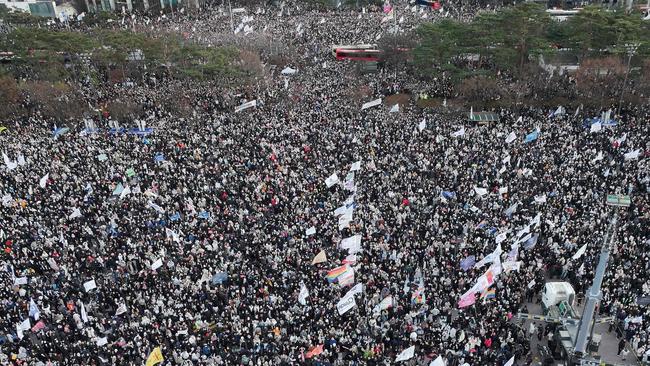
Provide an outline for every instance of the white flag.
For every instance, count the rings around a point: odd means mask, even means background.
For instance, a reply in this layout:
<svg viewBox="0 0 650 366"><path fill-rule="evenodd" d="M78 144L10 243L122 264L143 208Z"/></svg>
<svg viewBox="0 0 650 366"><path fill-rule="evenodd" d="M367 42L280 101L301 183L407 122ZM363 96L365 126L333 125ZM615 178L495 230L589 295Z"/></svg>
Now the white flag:
<svg viewBox="0 0 650 366"><path fill-rule="evenodd" d="M7 171L8 169L9 171L14 169L19 165L15 162L12 162L4 152L3 154L3 158L4 162L7 167Z"/></svg>
<svg viewBox="0 0 650 366"><path fill-rule="evenodd" d="M602 160L604 158L603 153L604 152L600 151L599 152L595 158L591 161L592 163Z"/></svg>
<svg viewBox="0 0 650 366"><path fill-rule="evenodd" d="M100 338L97 338L96 345L98 346L102 346L108 343L107 338L108 337L104 337Z"/></svg>
<svg viewBox="0 0 650 366"><path fill-rule="evenodd" d="M87 323L89 321L87 313L84 305L82 301L81 306L81 318L84 323Z"/></svg>
<svg viewBox="0 0 650 366"><path fill-rule="evenodd" d="M117 310L116 312L116 316L120 315L127 312L127 308L125 304L123 303L119 305Z"/></svg>
<svg viewBox="0 0 650 366"><path fill-rule="evenodd" d="M465 132L465 127L463 126L462 128L457 131L452 133L451 136L453 137L457 137L464 136Z"/></svg>
<svg viewBox="0 0 650 366"><path fill-rule="evenodd" d="M83 216L82 215L79 208L74 208L72 213L68 216L68 219L73 219L79 217Z"/></svg>
<svg viewBox="0 0 650 366"><path fill-rule="evenodd" d="M353 171L357 171L360 170L361 166L361 162L360 160L352 164L351 169L349 170Z"/></svg>
<svg viewBox="0 0 650 366"><path fill-rule="evenodd" d="M339 181L339 179L336 173L333 174L325 180L325 183L328 188L329 188L338 183Z"/></svg>
<svg viewBox="0 0 650 366"><path fill-rule="evenodd" d="M45 188L47 183L47 181L49 178L49 173L48 173L40 179L39 184L41 188Z"/></svg>
<svg viewBox="0 0 650 366"><path fill-rule="evenodd" d="M361 235L354 235L354 236L343 239L341 241L339 245L340 249L348 249L350 252L350 254L354 254L360 250L361 239Z"/></svg>
<svg viewBox="0 0 650 366"><path fill-rule="evenodd" d="M301 286L298 298L298 302L302 305L306 305L306 300L309 295L309 292L305 284L301 282Z"/></svg>
<svg viewBox="0 0 650 366"><path fill-rule="evenodd" d="M512 356L512 357L509 361L504 364L504 366L512 366L514 365L515 357L516 356Z"/></svg>
<svg viewBox="0 0 650 366"><path fill-rule="evenodd" d="M310 236L315 234L316 232L316 231L315 227L311 226L313 227L308 228L305 233L306 236Z"/></svg>
<svg viewBox="0 0 650 366"><path fill-rule="evenodd" d="M405 361L410 359L414 357L415 347L416 346L412 346L404 350L396 357L395 362Z"/></svg>
<svg viewBox="0 0 650 366"><path fill-rule="evenodd" d="M237 113L244 110L249 108L254 107L257 105L257 100L253 100L242 104L242 105L236 107L234 111Z"/></svg>
<svg viewBox="0 0 650 366"><path fill-rule="evenodd" d="M624 154L624 159L627 160L632 160L637 159L640 155L640 149L638 149L631 152Z"/></svg>
<svg viewBox="0 0 650 366"><path fill-rule="evenodd" d="M516 139L516 134L513 132L511 132L506 138L506 143L508 143L508 144L512 142Z"/></svg>
<svg viewBox="0 0 650 366"><path fill-rule="evenodd" d="M590 128L590 133L593 133L600 132L602 128L602 123L600 122L596 122L598 123L593 123Z"/></svg>
<svg viewBox="0 0 650 366"><path fill-rule="evenodd" d="M478 196L482 196L488 193L488 190L484 188L476 187L474 187L474 189Z"/></svg>
<svg viewBox="0 0 650 366"><path fill-rule="evenodd" d="M166 235L167 239L171 237L174 242L180 243L180 235L178 234L174 231L168 228L165 228Z"/></svg>
<svg viewBox="0 0 650 366"><path fill-rule="evenodd" d="M30 330L31 329L31 325L29 317L28 319L27 317L24 321L19 324L20 329L21 329L24 331Z"/></svg>
<svg viewBox="0 0 650 366"><path fill-rule="evenodd" d="M399 112L399 104L396 104L390 109L389 113L394 113Z"/></svg>
<svg viewBox="0 0 650 366"><path fill-rule="evenodd" d="M436 359L431 362L429 366L445 366L444 361L442 358L442 356L438 356Z"/></svg>
<svg viewBox="0 0 650 366"><path fill-rule="evenodd" d="M587 248L587 244L585 244L580 248L579 248L577 252L572 256L572 259L578 259L585 253Z"/></svg>
<svg viewBox="0 0 650 366"><path fill-rule="evenodd" d="M23 331L21 326L22 325L18 324L16 326L16 332L19 339L22 340L24 337Z"/></svg>
<svg viewBox="0 0 650 366"><path fill-rule="evenodd" d="M26 160L25 162L25 156L24 158L23 154L19 154L21 155L18 155L18 165L22 166L28 163L27 162Z"/></svg>
<svg viewBox="0 0 650 366"><path fill-rule="evenodd" d="M85 291L88 292L91 290L96 288L97 287L95 282L94 279L89 281L88 281L83 284Z"/></svg>
<svg viewBox="0 0 650 366"><path fill-rule="evenodd" d="M419 123L418 128L421 133L426 127L426 120L424 119Z"/></svg>
<svg viewBox="0 0 650 366"><path fill-rule="evenodd" d="M152 262L151 268L152 270L156 270L162 266L163 264L162 259L160 258L153 263Z"/></svg>
<svg viewBox="0 0 650 366"><path fill-rule="evenodd" d="M353 296L356 294L359 294L363 292L363 284L361 283L359 283L354 286L346 293L344 297Z"/></svg>
<svg viewBox="0 0 650 366"><path fill-rule="evenodd" d="M160 213L164 213L165 212L164 209L151 201L148 201L148 202L147 206L154 209L155 210Z"/></svg>
<svg viewBox="0 0 650 366"><path fill-rule="evenodd" d="M356 306L356 304L354 296L349 296L351 297L344 297L340 299L336 306L338 311L339 315L343 315L344 314L348 311Z"/></svg>
<svg viewBox="0 0 650 366"><path fill-rule="evenodd" d="M540 225L541 219L541 213L538 213L529 223L530 226L535 225L536 227Z"/></svg>
<svg viewBox="0 0 650 366"><path fill-rule="evenodd" d="M131 190L129 186L125 187L120 194L120 199L122 199L126 196L131 193Z"/></svg>
<svg viewBox="0 0 650 366"><path fill-rule="evenodd" d="M547 197L546 194L542 194L540 195L536 195L534 198L535 202L541 204L541 203L545 203L547 201Z"/></svg>
<svg viewBox="0 0 650 366"><path fill-rule="evenodd" d="M381 98L365 103L362 106L361 110L364 110L381 104L382 100Z"/></svg>

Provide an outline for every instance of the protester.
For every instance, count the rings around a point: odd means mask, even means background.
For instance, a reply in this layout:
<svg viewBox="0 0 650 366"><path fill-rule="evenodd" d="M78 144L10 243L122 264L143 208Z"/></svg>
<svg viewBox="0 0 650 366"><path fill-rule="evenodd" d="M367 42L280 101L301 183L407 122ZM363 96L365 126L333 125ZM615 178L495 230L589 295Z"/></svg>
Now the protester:
<svg viewBox="0 0 650 366"><path fill-rule="evenodd" d="M603 238L615 209L621 218L603 286L602 312L619 318L623 336L637 356L650 352L650 310L635 299L650 295L649 164L650 108L626 109L597 133L582 121L601 111L497 110L499 121L482 127L469 124L466 113L420 109L411 100L392 113L386 98L404 89L403 73L357 76L348 63L333 60L331 44L368 43L390 28L381 12L342 14L285 6L280 17L277 8L249 9L250 26L304 45L294 76L280 76L279 69L265 85L226 88L206 83L158 79L98 89L80 86L91 105L118 98L134 100L145 109L138 121L92 116L99 131L85 131L84 121L69 121L64 127L36 114L22 120L2 122L8 129L0 135L4 163L0 168L0 238L2 242L0 353L2 364L143 365L156 348L169 364L234 365L352 364L389 365L402 358L405 364L427 365L439 356L451 365L502 365L513 357L523 361L528 356L528 340L535 335L534 325L527 334L512 318L542 287L548 271L558 271L582 293L591 285ZM147 28L189 30L189 39L220 45L230 26L227 13L217 11L203 18L153 21ZM205 96L192 105L191 117L181 119L163 105L152 103L153 95L181 89ZM606 194L629 194L633 203L626 210L604 206ZM402 25L412 27L423 15L440 16L440 12L407 8ZM371 86L363 102L349 97L349 86L357 83ZM487 270L495 274L489 286L475 294L470 290ZM117 123L119 127L137 128L129 133L107 133ZM362 110L362 103L382 97L382 104ZM256 105L235 113L235 107L256 99ZM577 250L586 244L584 254L574 259Z"/></svg>

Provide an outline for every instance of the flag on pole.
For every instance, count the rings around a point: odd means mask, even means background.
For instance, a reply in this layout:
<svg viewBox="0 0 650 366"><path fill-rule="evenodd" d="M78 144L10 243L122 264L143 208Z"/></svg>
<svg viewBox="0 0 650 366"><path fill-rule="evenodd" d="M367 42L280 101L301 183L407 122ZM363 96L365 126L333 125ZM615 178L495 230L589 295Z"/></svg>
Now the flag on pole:
<svg viewBox="0 0 650 366"><path fill-rule="evenodd" d="M464 271L467 271L472 268L475 264L476 263L474 255L471 255L462 260L461 259L460 266Z"/></svg>
<svg viewBox="0 0 650 366"><path fill-rule="evenodd" d="M355 277L354 268L348 265L348 269L342 274L337 278L337 281L340 286L345 286L352 285L355 281Z"/></svg>
<svg viewBox="0 0 650 366"><path fill-rule="evenodd" d="M127 308L125 304L126 303L123 303L119 305L116 311L116 313L115 315L117 316L127 312Z"/></svg>
<svg viewBox="0 0 650 366"><path fill-rule="evenodd" d="M81 318L84 323L88 322L89 321L87 313L84 305L82 301L81 306Z"/></svg>
<svg viewBox="0 0 650 366"><path fill-rule="evenodd" d="M45 188L48 180L49 178L49 173L48 173L40 179L39 184L41 188Z"/></svg>
<svg viewBox="0 0 650 366"><path fill-rule="evenodd" d="M577 252L572 256L572 259L578 259L585 253L587 248L587 244L585 244L580 248L579 248Z"/></svg>
<svg viewBox="0 0 650 366"><path fill-rule="evenodd" d="M510 360L505 363L504 366L512 366L514 365L515 357L516 356L512 356Z"/></svg>
<svg viewBox="0 0 650 366"><path fill-rule="evenodd" d="M475 298L474 292L471 290L465 294L461 297L458 303L458 308L462 308L470 306L474 304L476 299Z"/></svg>
<svg viewBox="0 0 650 366"><path fill-rule="evenodd" d="M321 250L313 259L311 264L314 265L319 263L323 263L327 261L327 257L325 251L323 250Z"/></svg>
<svg viewBox="0 0 650 366"><path fill-rule="evenodd" d="M452 133L451 136L453 137L457 137L464 136L465 134L465 128L463 125L459 130Z"/></svg>
<svg viewBox="0 0 650 366"><path fill-rule="evenodd" d="M164 361L164 360L160 347L155 347L148 357L146 361L146 366L151 366L155 365Z"/></svg>
<svg viewBox="0 0 650 366"><path fill-rule="evenodd" d="M496 289L488 289L490 288L486 289L481 293L480 298L483 299L484 303L487 300L492 299L496 297L495 290Z"/></svg>
<svg viewBox="0 0 650 366"><path fill-rule="evenodd" d="M426 299L424 291L425 291L423 280L424 279L420 279L420 282L417 289L413 292L411 300L412 304L422 304L426 302Z"/></svg>
<svg viewBox="0 0 650 366"><path fill-rule="evenodd" d="M442 356L438 356L436 359L431 362L429 366L445 366L444 359L443 361Z"/></svg>
<svg viewBox="0 0 650 366"><path fill-rule="evenodd" d="M404 350L396 357L395 362L399 362L408 360L414 357L415 347L416 346L411 346Z"/></svg>
<svg viewBox="0 0 650 366"><path fill-rule="evenodd" d="M323 344L321 344L312 348L305 354L305 358L308 359L316 356L322 353L324 349Z"/></svg>
<svg viewBox="0 0 650 366"><path fill-rule="evenodd" d="M476 187L475 185L474 189L476 193L478 196L482 196L488 193L488 190L486 188Z"/></svg>
<svg viewBox="0 0 650 366"><path fill-rule="evenodd" d="M350 294L345 294L347 295L340 299L336 306L338 311L339 315L343 315L344 314L348 311L356 306L356 302L354 297L353 294L349 296L348 295Z"/></svg>
<svg viewBox="0 0 650 366"><path fill-rule="evenodd" d="M392 295L389 295L383 299L380 303L376 305L373 311L378 313L382 311L392 307L393 305L393 299Z"/></svg>
<svg viewBox="0 0 650 366"><path fill-rule="evenodd" d="M34 318L34 320L38 321L40 316L40 311L37 305L34 301L34 300L30 298L29 311L29 316L30 316Z"/></svg>
<svg viewBox="0 0 650 366"><path fill-rule="evenodd" d="M303 281L303 283L301 283L301 286L298 298L298 302L302 305L306 305L306 300L309 294L309 292L306 286Z"/></svg>
<svg viewBox="0 0 650 366"><path fill-rule="evenodd" d="M347 272L349 267L348 265L344 265L333 269L328 272L326 276L328 282L332 283L336 281L338 277Z"/></svg>

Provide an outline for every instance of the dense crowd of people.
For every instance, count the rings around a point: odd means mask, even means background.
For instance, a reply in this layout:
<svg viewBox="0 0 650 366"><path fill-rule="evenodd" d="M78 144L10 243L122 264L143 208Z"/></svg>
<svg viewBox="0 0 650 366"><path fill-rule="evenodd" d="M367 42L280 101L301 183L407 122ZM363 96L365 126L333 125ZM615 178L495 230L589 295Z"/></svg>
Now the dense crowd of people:
<svg viewBox="0 0 650 366"><path fill-rule="evenodd" d="M496 111L499 121L480 126L468 121L468 114L441 109L420 109L412 100L392 105L393 96L418 83L398 70L360 76L349 63L333 60L331 44L372 43L396 24L404 29L446 13L403 5L403 15L382 23L384 12L331 13L272 8L248 9L240 33L259 31L303 47L292 74L273 73L270 79L253 87L224 89L204 83L161 79L151 83L83 90L90 104L115 98L131 99L145 108L138 120L113 121L110 115L58 125L37 115L0 123L8 128L1 133L0 204L0 300L4 315L0 321L0 365L143 365L157 347L168 365L389 365L399 360L408 365L428 365L439 358L449 365L503 365L514 357L516 364L531 364L527 332L514 317L526 303L537 297L549 276L569 281L580 295L590 285L608 224L615 211L620 215L613 251L603 285L602 315L614 315L616 331L637 356L650 355L650 309L637 300L650 296L649 172L650 107L627 107L598 129L583 122L601 111L528 108ZM229 15L218 10L197 19L177 14L175 20L147 23L155 29L174 29L201 43L219 44L231 37ZM181 118L152 101L151 95L181 89L209 97L196 101L191 118ZM630 194L631 207L621 209L604 206L606 194ZM368 87L363 100L349 96L351 87ZM106 133L116 123L133 131ZM362 110L362 104L380 98L382 103ZM239 112L234 109L254 99L256 104Z"/></svg>

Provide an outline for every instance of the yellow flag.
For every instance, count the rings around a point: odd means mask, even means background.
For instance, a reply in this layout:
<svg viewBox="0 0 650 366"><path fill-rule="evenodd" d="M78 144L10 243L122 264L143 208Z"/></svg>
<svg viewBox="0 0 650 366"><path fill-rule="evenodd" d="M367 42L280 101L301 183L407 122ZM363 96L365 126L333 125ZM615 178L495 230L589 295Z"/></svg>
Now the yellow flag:
<svg viewBox="0 0 650 366"><path fill-rule="evenodd" d="M159 363L164 361L160 347L155 347L148 357L146 362L146 366L152 366Z"/></svg>
<svg viewBox="0 0 650 366"><path fill-rule="evenodd" d="M327 261L327 259L326 254L324 250L321 250L314 258L312 262L312 265L319 263L323 263Z"/></svg>

